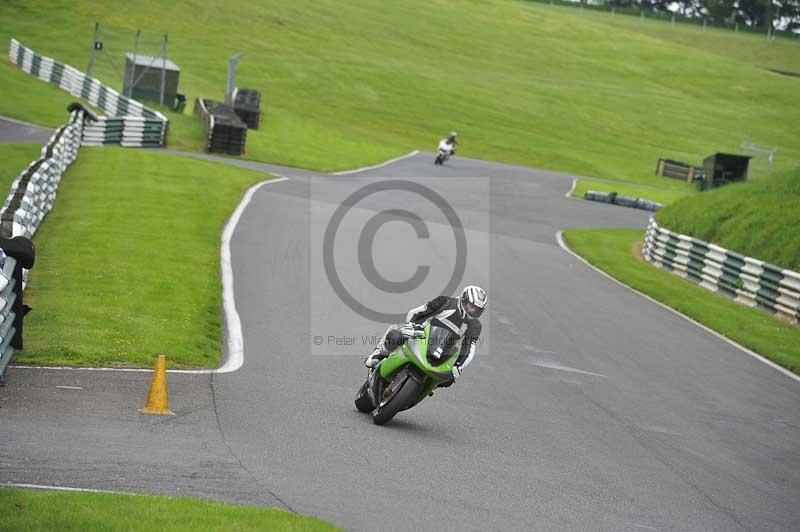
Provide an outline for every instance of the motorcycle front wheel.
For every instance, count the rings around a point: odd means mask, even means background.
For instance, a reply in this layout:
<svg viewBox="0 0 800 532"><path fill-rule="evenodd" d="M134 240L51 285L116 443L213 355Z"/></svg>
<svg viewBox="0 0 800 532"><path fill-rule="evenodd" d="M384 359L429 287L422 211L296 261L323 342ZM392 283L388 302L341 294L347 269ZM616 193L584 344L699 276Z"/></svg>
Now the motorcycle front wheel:
<svg viewBox="0 0 800 532"><path fill-rule="evenodd" d="M391 396L382 403L373 413L373 422L378 425L383 425L389 421L400 411L414 404L419 397L423 390L424 385L407 376L399 388L394 391Z"/></svg>
<svg viewBox="0 0 800 532"><path fill-rule="evenodd" d="M355 406L357 410L364 413L368 413L373 411L374 407L368 390L368 386L369 380L366 380L359 390L356 396L355 401Z"/></svg>

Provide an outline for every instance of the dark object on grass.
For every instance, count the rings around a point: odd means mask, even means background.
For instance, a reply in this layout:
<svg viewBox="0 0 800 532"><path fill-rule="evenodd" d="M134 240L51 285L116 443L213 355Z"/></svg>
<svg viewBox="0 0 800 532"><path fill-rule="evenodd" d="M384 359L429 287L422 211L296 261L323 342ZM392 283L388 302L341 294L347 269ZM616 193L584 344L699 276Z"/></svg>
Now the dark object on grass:
<svg viewBox="0 0 800 532"><path fill-rule="evenodd" d="M650 211L656 211L663 206L659 203L641 198L636 198L620 195L615 192L608 193L589 190L584 195L584 199L594 201Z"/></svg>
<svg viewBox="0 0 800 532"><path fill-rule="evenodd" d="M260 106L261 93L255 89L235 88L231 95L229 105L232 105L237 116L246 124L249 129L258 129L260 124L261 115Z"/></svg>
<svg viewBox="0 0 800 532"><path fill-rule="evenodd" d="M704 171L707 182L704 188L711 188L721 186L731 182L736 182L745 181L747 177L750 156L734 154L716 153L704 159Z"/></svg>
<svg viewBox="0 0 800 532"><path fill-rule="evenodd" d="M16 263L12 276L15 283L13 289L15 297L11 309L14 314L14 320L13 325L15 332L10 344L13 349L18 350L23 349L23 322L25 315L32 309L23 303L23 269L29 269L34 266L36 253L34 243L28 238L19 236L11 238L0 237L0 247L6 255L15 259Z"/></svg>
<svg viewBox="0 0 800 532"><path fill-rule="evenodd" d="M206 141L205 150L209 152L217 152L240 155L245 151L247 127L239 118L232 107L212 100L204 99L196 99L195 112L203 124L206 134Z"/></svg>
<svg viewBox="0 0 800 532"><path fill-rule="evenodd" d="M178 113L182 114L185 108L186 102L186 98L185 94L178 93L175 97L175 101L174 110Z"/></svg>
<svg viewBox="0 0 800 532"><path fill-rule="evenodd" d="M71 113L76 110L83 112L84 116L90 120L95 122L98 121L97 115L90 110L79 102L74 102L68 105L67 110Z"/></svg>

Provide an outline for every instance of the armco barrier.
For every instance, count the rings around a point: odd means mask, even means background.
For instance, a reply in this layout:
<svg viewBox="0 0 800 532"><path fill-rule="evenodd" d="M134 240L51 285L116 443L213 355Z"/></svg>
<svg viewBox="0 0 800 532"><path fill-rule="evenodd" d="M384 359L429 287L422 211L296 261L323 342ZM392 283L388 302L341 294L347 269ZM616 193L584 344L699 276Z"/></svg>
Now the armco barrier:
<svg viewBox="0 0 800 532"><path fill-rule="evenodd" d="M100 117L94 127L86 129L89 136L85 139L87 145L117 144L131 147L160 146L165 144L168 124L167 118L157 111L147 108L137 101L130 99L73 67L36 53L15 40L11 38L9 52L9 59L24 71L45 81L57 86L75 96L88 100L91 104L109 115L108 117Z"/></svg>
<svg viewBox="0 0 800 532"><path fill-rule="evenodd" d="M688 236L673 232L661 227L652 218L646 232L643 250L644 258L651 263L693 281L709 290L727 295L736 301L751 307L758 307L778 315L783 319L796 325L800 319L800 273L789 270L749 257L744 256L716 245Z"/></svg>

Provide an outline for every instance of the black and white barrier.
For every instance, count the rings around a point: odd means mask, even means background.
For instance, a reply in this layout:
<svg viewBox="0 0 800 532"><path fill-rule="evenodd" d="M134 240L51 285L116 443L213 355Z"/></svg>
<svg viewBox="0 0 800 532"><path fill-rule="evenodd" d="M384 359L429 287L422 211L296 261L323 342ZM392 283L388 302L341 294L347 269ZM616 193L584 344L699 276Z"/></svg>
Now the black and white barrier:
<svg viewBox="0 0 800 532"><path fill-rule="evenodd" d="M168 120L162 113L148 108L136 100L130 99L73 67L36 53L14 39L10 39L9 58L25 72L54 85L71 94L89 101L95 107L105 112L108 116L97 118L94 126L87 129L86 145L96 145L113 144L131 147L155 147L165 145L168 128Z"/></svg>
<svg viewBox="0 0 800 532"><path fill-rule="evenodd" d="M43 219L53 207L61 178L66 169L76 158L81 144L85 113L78 108L71 112L69 122L57 129L55 133L42 149L40 158L34 161L13 181L10 192L0 210L0 236L8 238L19 236L30 237L35 233Z"/></svg>
<svg viewBox="0 0 800 532"><path fill-rule="evenodd" d="M689 236L674 232L659 226L652 218L647 229L643 246L643 255L648 262L694 282L711 291L726 295L738 302L751 307L758 307L777 315L796 326L800 318L800 273L777 266L751 257L747 257L711 243Z"/></svg>
<svg viewBox="0 0 800 532"><path fill-rule="evenodd" d="M24 276L23 272L27 272L35 264L35 249L32 242L29 238L19 236L11 239L0 237L0 297L0 376L2 376L15 351L23 348L23 325L24 317L30 309L23 302Z"/></svg>

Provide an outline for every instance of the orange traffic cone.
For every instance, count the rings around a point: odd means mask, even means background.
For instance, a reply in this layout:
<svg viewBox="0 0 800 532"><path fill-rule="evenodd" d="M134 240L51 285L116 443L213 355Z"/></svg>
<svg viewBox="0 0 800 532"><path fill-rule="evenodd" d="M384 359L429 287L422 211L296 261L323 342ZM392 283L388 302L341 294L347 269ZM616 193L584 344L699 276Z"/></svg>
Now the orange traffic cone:
<svg viewBox="0 0 800 532"><path fill-rule="evenodd" d="M168 403L168 390L166 368L166 360L164 355L158 355L155 370L153 374L145 408L138 411L148 414L165 415L175 415L169 408Z"/></svg>

